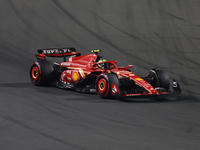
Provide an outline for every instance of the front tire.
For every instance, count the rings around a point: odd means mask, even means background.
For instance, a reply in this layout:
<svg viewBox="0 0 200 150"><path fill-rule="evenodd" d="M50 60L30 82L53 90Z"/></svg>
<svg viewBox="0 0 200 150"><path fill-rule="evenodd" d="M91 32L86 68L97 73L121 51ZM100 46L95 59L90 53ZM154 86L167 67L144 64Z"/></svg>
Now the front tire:
<svg viewBox="0 0 200 150"><path fill-rule="evenodd" d="M96 87L96 92L99 97L104 98L110 98L111 96L111 88L110 83L108 77L104 74L103 74L99 76L98 77L96 80L96 85L95 83Z"/></svg>
<svg viewBox="0 0 200 150"><path fill-rule="evenodd" d="M122 96L119 94L121 93L120 90L118 77L114 74L110 73L104 73L100 75L99 75L96 80L95 84L96 90L97 95L102 98L109 98L118 97Z"/></svg>
<svg viewBox="0 0 200 150"><path fill-rule="evenodd" d="M150 71L146 78L149 83L155 88L158 87L163 88L168 91L170 86L170 81L169 77L166 72L165 72L162 70L153 69L151 70Z"/></svg>
<svg viewBox="0 0 200 150"><path fill-rule="evenodd" d="M158 80L158 87L160 87L165 88L168 92L170 85L170 81L169 77L164 71L160 70L156 70L156 72Z"/></svg>

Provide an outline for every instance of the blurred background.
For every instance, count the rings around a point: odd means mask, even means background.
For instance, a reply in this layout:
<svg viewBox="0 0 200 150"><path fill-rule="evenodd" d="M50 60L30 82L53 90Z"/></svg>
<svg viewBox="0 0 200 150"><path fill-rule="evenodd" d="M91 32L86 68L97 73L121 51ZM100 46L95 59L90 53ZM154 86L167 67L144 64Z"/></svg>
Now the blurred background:
<svg viewBox="0 0 200 150"><path fill-rule="evenodd" d="M52 149L65 149L67 144L71 149L150 149L199 149L200 129L199 115L200 81L200 0L194 0L109 0L0 0L0 103L1 133L0 149ZM180 100L185 101L181 103L125 103L101 100L95 95L89 95L60 90L55 88L34 87L30 82L29 75L30 65L36 60L35 56L37 49L54 47L75 47L82 55L87 54L93 49L102 49L101 55L107 60L117 60L120 66L134 65L134 71L141 76L146 75L152 67L166 71L170 77L178 81L183 90ZM76 135L84 139L75 140Z"/></svg>
<svg viewBox="0 0 200 150"><path fill-rule="evenodd" d="M19 74L28 74L29 67L35 59L34 55L39 48L61 47L71 46L76 48L82 55L90 53L90 49L102 49L101 55L108 60L117 60L119 65L125 66L132 63L137 69L138 75L146 75L150 69L155 67L164 70L173 78L180 82L183 89L184 94L199 96L200 80L199 82L200 64L200 52L199 48L200 32L200 25L199 12L200 2L196 0L189 1L185 0L180 1L176 0L165 1L143 0L139 1L131 0L119 1L109 0L84 0L80 1L74 0L22 0L18 1L12 0L0 0L0 16L1 22L0 26L1 68L1 76L8 70L8 76L15 72L17 76L11 77L10 81L14 80L22 81L22 78L28 80L28 75L19 77ZM1 78L2 83L9 81ZM10 66L5 68L6 65Z"/></svg>

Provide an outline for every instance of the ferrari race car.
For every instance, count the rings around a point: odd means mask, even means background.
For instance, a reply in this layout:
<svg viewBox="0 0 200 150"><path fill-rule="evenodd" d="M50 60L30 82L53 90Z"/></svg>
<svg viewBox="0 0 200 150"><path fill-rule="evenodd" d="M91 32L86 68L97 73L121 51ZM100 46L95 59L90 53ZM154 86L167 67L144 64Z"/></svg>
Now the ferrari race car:
<svg viewBox="0 0 200 150"><path fill-rule="evenodd" d="M173 79L172 87L170 87L170 80L168 75L164 71L156 69L151 69L147 75L143 77L138 76L129 69L134 65L129 65L126 67L120 67L116 65L117 61L107 61L103 59L99 54L100 50L92 50L90 54L85 55L81 56L81 54L77 52L75 48L71 47L66 48L39 49L36 55L37 61L31 64L30 71L30 77L33 84L37 86L46 86L51 85L55 86L59 88L69 89L81 92L90 93L97 93L98 96L102 98L124 97L129 96L152 96L154 97L162 95L179 94L181 93L181 89L178 83ZM45 57L62 57L63 61L60 63L47 61ZM66 57L69 57L67 61Z"/></svg>

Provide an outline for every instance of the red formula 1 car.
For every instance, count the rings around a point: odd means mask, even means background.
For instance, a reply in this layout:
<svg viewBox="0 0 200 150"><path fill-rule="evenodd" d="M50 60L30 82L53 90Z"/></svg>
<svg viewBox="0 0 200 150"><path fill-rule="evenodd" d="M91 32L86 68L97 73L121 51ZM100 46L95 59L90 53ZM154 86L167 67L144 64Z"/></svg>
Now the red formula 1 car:
<svg viewBox="0 0 200 150"><path fill-rule="evenodd" d="M107 61L103 59L99 54L100 50L92 50L90 54L81 56L81 54L76 51L75 48L70 47L68 48L40 49L38 51L39 54L36 54L37 61L32 64L30 68L30 77L33 84L37 86L46 86L51 84L57 87L62 88L69 89L81 92L92 93L96 92L99 97L104 98L120 97L133 96L152 96L154 97L162 95L177 94L182 93L179 85L174 79L173 81L172 88L170 88L170 82L169 77L164 71L155 69L151 69L149 73L144 77L140 77L133 73L130 69L134 65L129 65L126 67L119 67L116 65L117 61ZM51 63L45 59L47 56L52 57L63 57L63 62L59 63ZM69 57L67 61L66 59L67 55Z"/></svg>

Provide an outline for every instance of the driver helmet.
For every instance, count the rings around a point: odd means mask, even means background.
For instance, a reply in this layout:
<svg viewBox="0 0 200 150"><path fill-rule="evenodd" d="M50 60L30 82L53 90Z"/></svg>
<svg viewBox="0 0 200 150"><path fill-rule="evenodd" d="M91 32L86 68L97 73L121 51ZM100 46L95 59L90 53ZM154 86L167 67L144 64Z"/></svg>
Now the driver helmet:
<svg viewBox="0 0 200 150"><path fill-rule="evenodd" d="M101 63L97 65L100 67L98 68L105 69L106 68L106 64L102 63ZM108 60L102 59L97 62L103 62Z"/></svg>

